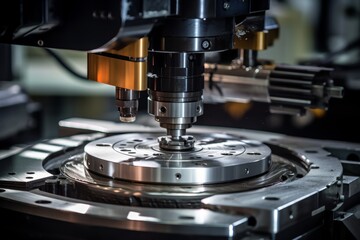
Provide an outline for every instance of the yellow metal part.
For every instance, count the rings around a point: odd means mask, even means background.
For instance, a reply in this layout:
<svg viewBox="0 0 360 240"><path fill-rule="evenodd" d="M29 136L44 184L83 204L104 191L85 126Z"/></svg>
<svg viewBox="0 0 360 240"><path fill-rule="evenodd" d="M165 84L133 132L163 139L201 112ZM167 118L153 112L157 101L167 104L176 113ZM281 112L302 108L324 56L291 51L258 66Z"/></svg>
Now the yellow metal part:
<svg viewBox="0 0 360 240"><path fill-rule="evenodd" d="M264 50L269 46L273 45L274 41L279 37L279 30L280 29L276 28L275 29L263 30L265 31L254 32L248 33L240 37L240 38L236 36L234 38L234 44L235 48L243 49L256 50Z"/></svg>
<svg viewBox="0 0 360 240"><path fill-rule="evenodd" d="M119 50L111 50L101 53L88 53L88 78L95 81L123 88L140 91L147 89L147 62L146 60L148 51L148 39L144 37L129 45Z"/></svg>

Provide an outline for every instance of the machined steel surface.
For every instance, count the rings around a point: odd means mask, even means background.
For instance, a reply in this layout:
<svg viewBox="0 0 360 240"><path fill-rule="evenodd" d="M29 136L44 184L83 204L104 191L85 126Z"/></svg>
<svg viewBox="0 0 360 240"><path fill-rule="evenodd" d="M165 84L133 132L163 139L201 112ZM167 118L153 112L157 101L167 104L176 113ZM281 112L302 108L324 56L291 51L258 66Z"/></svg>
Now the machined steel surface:
<svg viewBox="0 0 360 240"><path fill-rule="evenodd" d="M306 108L321 108L326 109L331 98L343 98L343 87L334 85L333 81L330 74L332 70L328 68L291 65L278 65L275 67L263 66L265 67L246 67L242 65L240 61L234 61L229 65L205 64L205 79L204 102L225 102L229 101L242 102L256 101L270 103L270 109L272 113L299 114L303 114ZM211 88L214 84L218 88Z"/></svg>
<svg viewBox="0 0 360 240"><path fill-rule="evenodd" d="M68 191L68 195L85 200L90 199L94 201L135 206L163 208L197 208L201 207L201 200L207 197L219 194L249 191L274 185L282 182L293 181L307 173L307 170L300 165L275 155L272 156L272 162L271 167L268 172L259 176L237 181L223 183L202 185L186 185L139 183L133 181L130 185L128 181L118 180L92 173L85 168L83 164L83 153L73 157L70 161L66 161L60 170L65 177L76 183L76 192L72 192Z"/></svg>
<svg viewBox="0 0 360 240"><path fill-rule="evenodd" d="M270 147L273 159L270 170L260 176L229 183L190 186L184 185L135 183L127 181L121 181L89 172L82 163L84 144L106 138L100 133L77 135L45 141L9 155L2 155L0 181L0 209L31 217L42 217L45 222L54 221L65 222L80 227L85 225L94 228L104 227L104 232L110 229L121 231L115 237L124 236L128 233L147 233L141 239L147 239L155 233L172 234L187 239L199 239L203 236L230 239L243 239L244 234L257 235L270 239L290 239L310 233L312 229L322 223L325 215L352 201L358 193L358 176L343 176L343 170L338 152L343 151L345 160L348 156L359 153L360 144L325 140L307 139L250 130L226 128L211 128L198 126L192 129L192 135L202 134L207 135L231 133L231 136L262 142ZM200 204L194 209L186 208L179 209L161 206L143 207L143 205L100 202L104 198L112 198L120 194L133 196L130 200L162 198L159 202L167 202L171 197L177 200L181 198L197 198ZM136 125L131 129L124 125L116 125L91 120L86 125L90 130L93 124L105 132L125 135L130 131L135 132ZM58 181L53 178L57 176L59 167L64 174L54 186L62 191L44 191L45 182ZM87 200L64 194L71 188L74 192L81 192L81 188L88 188ZM63 126L81 128L87 121L79 119L71 119L63 122ZM270 176L267 184L262 184L260 179L277 170L273 169L276 164L285 171ZM156 135L160 129L141 128L141 135ZM297 167L282 164L285 160L291 163L296 163ZM21 222L11 222L14 218L7 218L10 225ZM283 178L285 172L289 178ZM63 181L69 184L63 186ZM226 188L231 191L221 191Z"/></svg>
<svg viewBox="0 0 360 240"><path fill-rule="evenodd" d="M84 164L90 171L113 178L131 181L169 184L209 184L233 181L256 176L265 173L269 169L271 162L271 151L266 145L254 140L243 139L226 134L208 134L204 135L198 134L193 136L197 139L193 149L185 151L170 151L159 148L157 139L159 134L123 134L101 139L88 143L84 148L85 153Z"/></svg>
<svg viewBox="0 0 360 240"><path fill-rule="evenodd" d="M152 232L178 234L190 234L194 236L222 237L227 236L231 238L240 233L245 229L247 219L245 217L233 216L204 209L183 209L180 211L176 209L163 209L159 211L149 208L131 207L90 202L75 200L68 200L39 195L35 192L27 192L9 189L1 189L0 194L0 205L6 205L8 209L19 210L24 213L33 214L44 217L64 221L75 224L81 224L88 225L92 227L105 227L115 229L130 230L140 232Z"/></svg>

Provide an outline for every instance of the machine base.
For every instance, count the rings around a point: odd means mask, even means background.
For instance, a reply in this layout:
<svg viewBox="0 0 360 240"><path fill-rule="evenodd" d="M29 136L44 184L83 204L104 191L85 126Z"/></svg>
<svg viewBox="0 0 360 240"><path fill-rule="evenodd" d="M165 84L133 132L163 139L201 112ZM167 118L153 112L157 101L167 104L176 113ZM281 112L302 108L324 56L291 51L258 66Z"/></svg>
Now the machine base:
<svg viewBox="0 0 360 240"><path fill-rule="evenodd" d="M265 149L271 149L271 163L268 170L247 178L234 179L231 181L202 184L196 183L159 183L155 181L134 181L115 175L100 174L96 171L89 169L86 158L87 154L94 154L85 147L100 143L111 143L113 147L105 146L96 146L102 149L107 148L125 158L134 158L133 155L158 152L150 142L145 144L148 148L140 149L134 154L116 149L124 140L144 139L158 134L158 129L142 129L140 133L123 125L111 125L115 128L101 128L105 131L95 132L48 140L33 145L25 149L14 151L1 157L0 166L0 211L8 216L4 229L21 238L34 239L71 239L86 235L91 239L97 239L100 234L108 239L130 238L143 239L235 239L265 238L270 239L325 237L332 239L342 239L350 236L356 239L360 235L353 226L358 226L358 207L360 196L360 183L358 163L350 160L360 153L358 144L298 138L269 133L237 129L195 127L190 134L215 138L221 136L220 146L229 141L245 144L255 143ZM76 127L82 126L87 120L72 120L67 121L68 130L71 122L77 122ZM240 147L230 151L240 151L236 156L242 156L247 150ZM200 151L191 153L183 153L188 156L205 156ZM211 154L218 154L217 160L221 162L222 149ZM93 122L89 120L86 126L90 131ZM109 123L95 122L98 128ZM191 159L190 163L204 160ZM61 230L48 231L61 226ZM163 159L152 157L159 161L168 161ZM140 130L141 126L132 126ZM102 155L101 160L108 156Z"/></svg>

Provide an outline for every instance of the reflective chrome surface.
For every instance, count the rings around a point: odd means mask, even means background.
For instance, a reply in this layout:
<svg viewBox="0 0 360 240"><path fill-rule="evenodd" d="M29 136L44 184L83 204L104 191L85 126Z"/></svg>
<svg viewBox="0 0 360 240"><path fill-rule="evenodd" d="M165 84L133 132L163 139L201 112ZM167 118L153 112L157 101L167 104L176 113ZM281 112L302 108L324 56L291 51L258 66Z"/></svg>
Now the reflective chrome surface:
<svg viewBox="0 0 360 240"><path fill-rule="evenodd" d="M68 179L76 183L76 191L70 194L77 198L88 199L86 196L91 195L91 200L96 201L116 204L120 204L149 207L178 208L199 208L201 205L201 200L207 197L219 194L249 191L277 184L282 182L295 181L300 175L304 175L308 172L302 165L287 160L276 155L272 155L272 162L271 167L268 172L260 176L249 178L243 180L219 184L197 185L184 185L162 184L140 183L124 181L113 179L89 172L83 165L83 154L79 154L68 161L61 167L62 174Z"/></svg>
<svg viewBox="0 0 360 240"><path fill-rule="evenodd" d="M248 139L268 145L272 152L272 163L269 171L259 176L228 183L202 185L139 183L117 180L87 171L82 164L84 147L87 143L107 139L102 133L76 135L44 141L17 152L1 156L0 191L0 208L13 215L6 215L8 224L21 224L20 220L13 217L19 215L31 220L26 222L26 226L33 226L35 218L42 218L41 227L52 221L58 228L63 222L78 229L80 235L86 225L88 230L101 228L103 234L116 230L116 235L128 239L129 232L134 239L145 239L160 233L170 237L179 236L191 239L206 239L212 237L226 239L291 239L301 236L312 236L314 228L319 229L325 220L334 221L338 224L356 224L355 213L338 214L359 196L359 175L350 175L347 169L353 162L352 172L356 172L356 161L349 161L349 156L359 155L360 145L352 143L298 138L269 133L248 130L225 128L205 128L199 126L191 130L193 135L220 136L230 134L239 141ZM139 134L126 134L130 129L125 125L104 124L100 122L71 119L63 122L68 127L97 126L104 126L104 132L115 133L126 136ZM142 128L141 136L157 135L160 129ZM134 140L127 137L126 141ZM33 179L25 178L32 175ZM133 125L134 130L138 125Z"/></svg>
<svg viewBox="0 0 360 240"><path fill-rule="evenodd" d="M159 148L157 139L159 134L124 134L101 139L91 142L85 146L85 152L84 165L91 171L106 176L117 179L140 182L146 182L168 184L206 184L219 183L238 180L255 176L265 173L268 170L271 163L271 150L265 145L257 141L251 140L247 140L227 134L198 134L193 136L197 139L193 149L186 151L167 151Z"/></svg>

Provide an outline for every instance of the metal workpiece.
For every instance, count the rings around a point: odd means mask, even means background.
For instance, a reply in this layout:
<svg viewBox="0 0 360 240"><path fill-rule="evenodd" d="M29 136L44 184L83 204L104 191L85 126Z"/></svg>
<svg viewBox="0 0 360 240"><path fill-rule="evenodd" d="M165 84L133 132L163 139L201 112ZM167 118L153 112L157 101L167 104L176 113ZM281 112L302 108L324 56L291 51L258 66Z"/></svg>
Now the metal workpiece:
<svg viewBox="0 0 360 240"><path fill-rule="evenodd" d="M160 140L160 148L157 139L162 136L151 134L125 134L123 135L113 136L89 143L84 148L85 153L84 164L89 171L115 179L147 183L178 184L210 184L228 182L248 178L262 174L269 170L271 162L271 151L267 146L255 141L248 141L225 134L221 135L193 135L197 140L195 143L191 142L193 148L186 151L177 151L185 149L176 149L176 146L166 146L164 150L164 145L168 145L171 143ZM194 138L188 136L186 140L188 142Z"/></svg>
<svg viewBox="0 0 360 240"><path fill-rule="evenodd" d="M83 226L87 226L87 235L94 226L98 230L106 231L102 235L113 239L115 235L108 235L107 230L112 229L112 233L116 232L116 238L129 236L144 239L149 239L149 231L153 234L162 234L161 237L179 234L183 236L223 238L231 239L246 229L248 219L244 216L234 216L203 209L183 209L180 211L176 209L156 209L124 206L84 201L68 198L45 196L32 192L1 188L0 195L0 206L6 206L10 210L20 211L23 213L38 217L42 217L56 222L56 226L63 226L64 222L68 222L78 227L78 231L72 232L72 237L80 232ZM64 236L64 233L59 233L65 230L61 227L51 232ZM31 226L35 223L31 222L27 224ZM97 235L98 231L93 233Z"/></svg>
<svg viewBox="0 0 360 240"><path fill-rule="evenodd" d="M26 222L26 226L31 226L33 231L40 229L45 232L49 223L55 223L56 227L49 234L67 234L69 225L78 229L70 234L80 234L100 228L103 235L113 233L112 237L127 236L139 239L148 239L149 235L159 237L203 238L240 239L253 236L259 236L270 239L290 239L305 235L317 237L315 229L327 232L330 224L342 220L355 213L348 212L346 206L358 199L358 189L359 176L344 176L341 159L358 154L359 144L301 138L250 130L227 128L211 128L198 126L191 129L191 135L195 137L194 149L183 151L161 149L157 141L161 134L160 129L151 129L132 124L107 125L89 119L88 126L101 126L111 137L101 133L85 134L47 140L1 157L0 194L0 209L8 213L17 212L5 222L9 228L16 222L20 232L21 216L34 220ZM74 119L66 121L76 127L80 126L86 122ZM119 179L117 173L121 168L127 179ZM150 175L151 169L162 169ZM141 128L140 134L134 131ZM85 230L82 226L92 227ZM354 217L351 221L357 223Z"/></svg>
<svg viewBox="0 0 360 240"><path fill-rule="evenodd" d="M204 103L243 102L255 101L269 103L271 113L302 114L309 108L327 109L330 99L343 97L342 87L335 85L331 75L332 69L307 66L277 65L270 61L258 59L257 51L270 47L279 36L279 26L274 18L266 16L270 0L142 0L8 1L0 4L0 31L0 43L82 51L87 51L88 79L115 87L115 101L122 123L73 118L59 122L61 137L34 142L26 146L0 151L0 215L6 219L0 223L3 236L11 235L15 239L147 239L247 240L252 239L330 239L359 238L360 166L360 144L338 141L303 138L252 130L206 126L193 126L204 113ZM158 123L156 127L145 120L141 125L134 124L139 105L140 91L148 92L147 111ZM13 94L6 94L0 104L6 107ZM75 73L61 59L57 58L68 71ZM7 122L0 138L8 135ZM18 93L18 88L10 88L11 93ZM206 62L206 54L212 57Z"/></svg>
<svg viewBox="0 0 360 240"><path fill-rule="evenodd" d="M229 101L242 102L257 101L270 103L270 112L275 113L301 115L309 108L316 108L327 109L330 99L335 98L342 98L343 94L343 87L335 85L331 77L331 69L319 67L314 67L294 65L277 65L274 67L268 68L260 66L254 67L246 67L235 62L235 64L225 65L205 64L205 79L204 102L224 102Z"/></svg>
<svg viewBox="0 0 360 240"><path fill-rule="evenodd" d="M105 135L101 133L95 133L93 134L79 135L66 138L57 138L46 141L42 141L18 150L14 149L12 152L17 153L6 156L0 156L0 186L6 188L10 188L27 191L41 186L47 179L52 178L52 174L44 169L44 167L52 166L57 164L55 160L47 162L46 159L54 158L60 154L71 159L71 154L67 153L77 148L81 147L84 142L92 141Z"/></svg>
<svg viewBox="0 0 360 240"><path fill-rule="evenodd" d="M235 64L227 65L212 64L206 63L205 66L205 75L204 73L205 84L203 96L205 103L234 101L237 102L248 102L252 101L265 102L270 102L270 97L268 91L270 70L259 68L246 68L236 63Z"/></svg>
<svg viewBox="0 0 360 240"><path fill-rule="evenodd" d="M329 153L318 147L313 146L307 150L301 149L302 145L307 149L310 144L302 144L299 142L284 142L280 140L276 143L288 147L284 149L272 148L277 155L281 151L289 155L298 156L304 160L302 163L307 165L309 172L295 181L284 184L279 184L250 192L245 192L214 196L202 200L203 208L235 214L245 213L251 217L253 231L268 232L277 238L281 238L281 232L285 229L289 229L302 222L314 218L321 218L325 211L333 209L343 202L342 191L342 170L341 163L332 157L329 157Z"/></svg>
<svg viewBox="0 0 360 240"><path fill-rule="evenodd" d="M52 184L46 184L46 191L68 196L74 198L92 201L123 205L160 208L189 208L194 209L201 208L201 200L214 195L255 190L283 182L296 180L298 175L304 175L308 172L301 165L291 162L286 159L276 155L271 156L272 162L268 171L256 177L252 177L237 181L213 184L167 184L151 183L131 182L106 177L90 171L83 164L84 154L78 154L61 166L60 170L63 176L71 182L76 185L75 189L64 189Z"/></svg>
<svg viewBox="0 0 360 240"><path fill-rule="evenodd" d="M138 111L138 101L140 97L140 92L135 90L126 89L118 87L116 89L116 103L120 115L119 120L122 122L133 122L136 120L136 116Z"/></svg>
<svg viewBox="0 0 360 240"><path fill-rule="evenodd" d="M335 86L331 76L332 69L320 67L303 66L295 65L277 65L271 72L269 79L269 93L271 102L270 111L274 113L293 113L299 115L304 114L305 108L316 108L327 109L330 98L342 98L343 94L343 86Z"/></svg>
<svg viewBox="0 0 360 240"><path fill-rule="evenodd" d="M173 151L177 151L190 150L194 149L195 139L193 136L189 135L185 135L185 133L181 132L178 133L170 132L169 136L164 136L158 137L158 140L160 149ZM174 135L179 137L171 137L174 136Z"/></svg>

